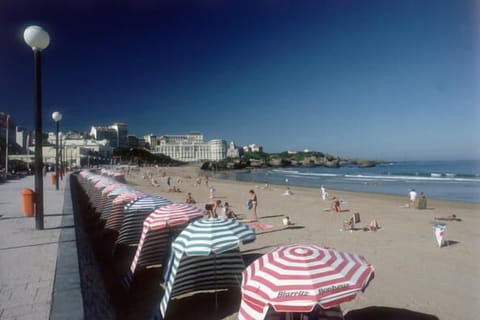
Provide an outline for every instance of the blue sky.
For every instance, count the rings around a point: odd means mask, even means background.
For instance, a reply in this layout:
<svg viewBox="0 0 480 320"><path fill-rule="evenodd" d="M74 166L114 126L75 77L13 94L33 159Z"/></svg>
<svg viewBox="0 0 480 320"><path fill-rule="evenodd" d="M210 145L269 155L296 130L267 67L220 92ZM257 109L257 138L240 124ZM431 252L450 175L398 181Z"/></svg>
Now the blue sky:
<svg viewBox="0 0 480 320"><path fill-rule="evenodd" d="M0 1L0 111L9 112L18 125L33 129L33 55L23 40L23 29L30 24L40 25L50 33L51 44L43 53L43 105L44 131L54 130L51 112L63 112L62 129L88 131L92 125L105 125L120 121L128 123L130 133L140 136L147 134L183 134L193 131L202 132L206 139L221 138L241 144L257 143L263 145L266 152L309 149L341 156L391 160L480 159L480 18L478 2L425 0L381 1L275 1L271 0L243 1L158 1L150 0L112 1L75 0L53 1Z"/></svg>

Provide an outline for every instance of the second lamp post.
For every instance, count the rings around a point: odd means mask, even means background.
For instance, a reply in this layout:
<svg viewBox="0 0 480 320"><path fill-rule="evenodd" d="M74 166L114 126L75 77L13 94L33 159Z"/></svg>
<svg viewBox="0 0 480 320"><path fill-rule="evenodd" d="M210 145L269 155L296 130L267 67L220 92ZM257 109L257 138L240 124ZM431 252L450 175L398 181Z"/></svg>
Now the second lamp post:
<svg viewBox="0 0 480 320"><path fill-rule="evenodd" d="M59 167L59 122L60 122L62 118L62 114L59 112L53 112L52 115L52 119L55 121L56 125L56 151L55 162L56 160L55 167L55 180L56 190L59 190L59 176L60 172Z"/></svg>

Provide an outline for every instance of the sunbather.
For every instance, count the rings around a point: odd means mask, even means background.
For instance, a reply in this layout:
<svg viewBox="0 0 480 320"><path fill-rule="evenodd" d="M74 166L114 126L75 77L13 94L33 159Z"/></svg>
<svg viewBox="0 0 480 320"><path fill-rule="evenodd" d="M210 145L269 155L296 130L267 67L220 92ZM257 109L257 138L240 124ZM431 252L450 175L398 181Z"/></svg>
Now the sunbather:
<svg viewBox="0 0 480 320"><path fill-rule="evenodd" d="M459 219L455 214L451 214L453 215L450 215L446 217L436 217L433 219L437 220L452 221L461 221L460 217Z"/></svg>
<svg viewBox="0 0 480 320"><path fill-rule="evenodd" d="M160 185L157 180L156 180L152 178L151 181L152 186L157 187L161 186Z"/></svg>
<svg viewBox="0 0 480 320"><path fill-rule="evenodd" d="M190 192L188 192L185 198L185 203L190 204L195 204L196 202L193 198Z"/></svg>
<svg viewBox="0 0 480 320"><path fill-rule="evenodd" d="M295 223L294 223L290 220L289 216L285 216L285 217L282 221L282 222L284 226L295 225Z"/></svg>
<svg viewBox="0 0 480 320"><path fill-rule="evenodd" d="M373 219L368 226L364 227L363 230L366 231L377 231L380 227L377 221L375 220L377 219Z"/></svg>
<svg viewBox="0 0 480 320"><path fill-rule="evenodd" d="M237 216L230 207L228 202L225 202L225 203L222 210L225 216L230 219L235 219L239 218Z"/></svg>

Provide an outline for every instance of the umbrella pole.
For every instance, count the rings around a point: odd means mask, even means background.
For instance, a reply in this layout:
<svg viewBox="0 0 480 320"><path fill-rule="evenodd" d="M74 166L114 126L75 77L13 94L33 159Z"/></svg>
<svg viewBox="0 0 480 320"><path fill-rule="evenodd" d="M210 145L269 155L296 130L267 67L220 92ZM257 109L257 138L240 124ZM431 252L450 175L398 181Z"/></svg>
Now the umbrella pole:
<svg viewBox="0 0 480 320"><path fill-rule="evenodd" d="M218 299L217 282L217 275L216 264L217 266L216 257L216 253L214 253L214 279L215 297L215 310L218 311Z"/></svg>

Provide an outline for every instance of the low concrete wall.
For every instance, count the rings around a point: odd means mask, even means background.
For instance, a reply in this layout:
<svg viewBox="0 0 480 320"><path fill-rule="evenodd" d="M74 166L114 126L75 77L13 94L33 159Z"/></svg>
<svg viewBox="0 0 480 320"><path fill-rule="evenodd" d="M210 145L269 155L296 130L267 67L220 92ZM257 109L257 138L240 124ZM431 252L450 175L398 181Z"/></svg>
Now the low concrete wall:
<svg viewBox="0 0 480 320"><path fill-rule="evenodd" d="M54 320L67 319L85 319L84 313L83 302L79 269L79 263L76 238L75 230L74 215L72 204L71 190L70 185L67 180L64 195L64 206L62 212L61 228L62 228L59 239L57 258L51 310L50 315L50 319Z"/></svg>
<svg viewBox="0 0 480 320"><path fill-rule="evenodd" d="M60 236L51 313L50 319L115 319L115 310L106 289L99 265L97 261L87 233L84 213L88 208L88 202L83 190L80 186L76 172L69 175L69 182L65 190L65 198L62 223L62 231Z"/></svg>

